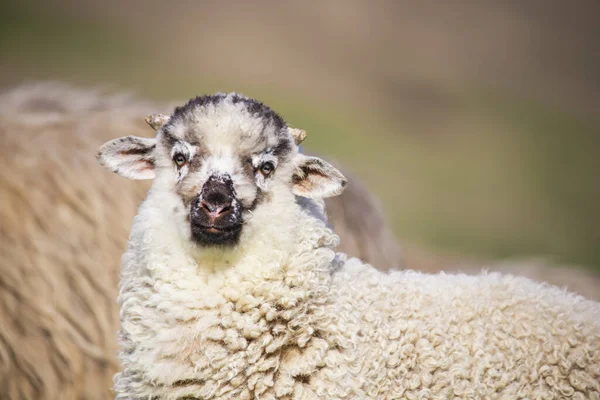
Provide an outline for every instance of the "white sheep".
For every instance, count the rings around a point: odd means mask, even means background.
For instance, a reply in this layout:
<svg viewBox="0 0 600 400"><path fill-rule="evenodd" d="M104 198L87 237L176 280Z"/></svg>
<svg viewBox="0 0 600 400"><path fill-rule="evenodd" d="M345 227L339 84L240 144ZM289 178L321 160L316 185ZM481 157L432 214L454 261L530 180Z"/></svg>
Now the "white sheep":
<svg viewBox="0 0 600 400"><path fill-rule="evenodd" d="M326 161L298 153L299 132L287 126L277 114L259 102L236 94L196 97L167 118L154 139L127 137L107 142L97 154L102 165L133 179L154 179L153 184L134 221L120 283L122 372L115 377L116 399L401 399L600 399L600 304L556 288L525 279L497 274L467 275L429 275L411 271L383 273L334 251L338 238L325 224L321 198L341 193L346 179Z"/></svg>

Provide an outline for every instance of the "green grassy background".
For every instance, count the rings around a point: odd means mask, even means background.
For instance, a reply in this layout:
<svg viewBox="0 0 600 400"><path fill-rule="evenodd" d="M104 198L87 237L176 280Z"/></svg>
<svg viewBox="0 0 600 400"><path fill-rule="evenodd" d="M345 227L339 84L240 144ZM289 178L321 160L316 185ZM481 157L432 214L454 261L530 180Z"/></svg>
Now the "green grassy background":
<svg viewBox="0 0 600 400"><path fill-rule="evenodd" d="M69 1L4 3L0 7L0 88L36 80L61 80L84 86L107 84L117 90L132 90L141 96L162 101L184 99L206 92L235 90L260 99L282 114L293 125L308 130L307 149L331 156L368 184L381 198L394 231L402 242L432 249L485 258L548 256L559 262L581 265L600 270L600 87L597 25L589 17L593 3L579 2L581 20L568 22L569 14L553 5L538 15L516 2L507 1L502 9L485 0L476 8L435 7L435 12L410 3L349 1L324 4L308 1L299 6L282 6L274 2L196 2L174 7L157 2ZM457 16L468 16L469 28Z"/></svg>

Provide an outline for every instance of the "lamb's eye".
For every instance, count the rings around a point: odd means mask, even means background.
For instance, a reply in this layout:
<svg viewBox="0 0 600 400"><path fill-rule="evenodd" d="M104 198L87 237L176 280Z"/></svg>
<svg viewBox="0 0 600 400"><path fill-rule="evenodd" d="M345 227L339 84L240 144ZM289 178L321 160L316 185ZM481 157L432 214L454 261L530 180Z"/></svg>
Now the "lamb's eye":
<svg viewBox="0 0 600 400"><path fill-rule="evenodd" d="M272 172L275 168L273 163L271 162L266 162L262 164L260 168L260 172L265 176L267 176L272 173Z"/></svg>
<svg viewBox="0 0 600 400"><path fill-rule="evenodd" d="M185 156L183 154L179 153L177 154L175 154L173 158L174 162L176 163L178 167L181 167L187 161Z"/></svg>

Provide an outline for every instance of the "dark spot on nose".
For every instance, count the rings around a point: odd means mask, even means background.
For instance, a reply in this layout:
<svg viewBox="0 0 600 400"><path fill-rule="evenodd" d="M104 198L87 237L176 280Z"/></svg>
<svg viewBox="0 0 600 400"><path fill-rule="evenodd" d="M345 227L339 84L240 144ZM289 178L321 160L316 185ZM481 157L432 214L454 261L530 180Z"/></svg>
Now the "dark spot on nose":
<svg viewBox="0 0 600 400"><path fill-rule="evenodd" d="M209 179L205 185L204 185L199 206L209 219L211 226L219 218L221 218L232 212L234 198L233 185L230 179L222 178L220 179Z"/></svg>
<svg viewBox="0 0 600 400"><path fill-rule="evenodd" d="M232 244L236 242L242 227L241 206L237 199L231 178L227 176L212 176L204 184L200 194L192 201L190 210L192 235L199 242L203 244Z"/></svg>
<svg viewBox="0 0 600 400"><path fill-rule="evenodd" d="M218 199L203 199L200 204L200 205L205 211L209 216L213 220L228 213L232 211L232 202L229 200L222 198Z"/></svg>

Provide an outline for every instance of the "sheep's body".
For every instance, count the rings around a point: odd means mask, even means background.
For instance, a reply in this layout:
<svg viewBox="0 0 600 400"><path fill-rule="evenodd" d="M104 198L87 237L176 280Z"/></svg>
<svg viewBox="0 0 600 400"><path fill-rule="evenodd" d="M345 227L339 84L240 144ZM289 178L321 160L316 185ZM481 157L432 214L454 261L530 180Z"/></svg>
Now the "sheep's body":
<svg viewBox="0 0 600 400"><path fill-rule="evenodd" d="M600 399L600 308L598 304L556 288L525 279L496 273L476 276L462 275L431 275L408 271L392 273L384 277L371 268L351 259L341 272L334 274L331 293L336 303L331 310L344 323L337 327L344 335L348 343L355 342L356 349L340 356L354 361L343 369L361 369L357 375L364 379L362 388L369 398L552 399L564 398Z"/></svg>
<svg viewBox="0 0 600 400"><path fill-rule="evenodd" d="M250 255L235 257L228 263L194 262L168 222L160 218L159 199L152 199L152 192L137 216L125 261L120 294L123 351L120 357L125 371L116 378L117 399L169 399L190 398L213 399L362 399L366 398L479 399L600 399L600 305L554 287L521 278L491 274L477 276L455 275L429 275L411 271L382 273L356 259L347 260L331 250L337 239L318 219L298 207L285 222L297 244L286 249L257 240Z"/></svg>

